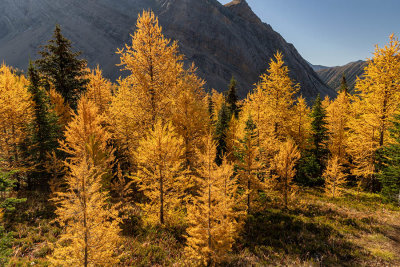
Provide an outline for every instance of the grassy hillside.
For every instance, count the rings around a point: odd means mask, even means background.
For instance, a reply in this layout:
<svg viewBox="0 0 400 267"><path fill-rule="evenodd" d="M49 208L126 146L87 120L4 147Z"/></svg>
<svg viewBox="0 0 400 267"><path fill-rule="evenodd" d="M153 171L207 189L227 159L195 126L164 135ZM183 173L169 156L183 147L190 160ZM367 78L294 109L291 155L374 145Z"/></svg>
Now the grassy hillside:
<svg viewBox="0 0 400 267"><path fill-rule="evenodd" d="M282 210L278 196L264 196L259 203L257 212L249 216L241 234L225 262L226 266L323 266L400 266L400 208L388 203L379 195L368 193L358 193L352 190L347 190L343 197L335 199L328 198L318 189L302 189L287 210ZM7 227L13 230L15 239L11 266L48 266L45 257L51 252L51 243L55 241L62 230L52 223L52 206L44 201L45 197L37 194L33 195L27 194L28 202L19 207L18 216L7 216ZM121 249L121 266L184 266L184 229L145 228L137 218L130 218L124 226L124 245Z"/></svg>

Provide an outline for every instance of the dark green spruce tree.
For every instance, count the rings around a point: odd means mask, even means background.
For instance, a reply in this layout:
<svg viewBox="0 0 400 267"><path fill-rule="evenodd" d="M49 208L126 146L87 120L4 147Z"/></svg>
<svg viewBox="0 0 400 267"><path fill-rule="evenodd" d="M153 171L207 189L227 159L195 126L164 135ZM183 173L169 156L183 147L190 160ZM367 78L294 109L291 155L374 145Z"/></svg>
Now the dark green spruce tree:
<svg viewBox="0 0 400 267"><path fill-rule="evenodd" d="M322 185L323 181L322 174L325 168L326 161L328 157L329 151L326 146L329 136L328 137L327 118L326 111L322 105L322 101L319 95L318 95L314 103L311 114L312 121L311 124L311 136L309 141L312 146L311 148L304 152L298 166L298 173L296 177L296 181L301 184L309 186Z"/></svg>
<svg viewBox="0 0 400 267"><path fill-rule="evenodd" d="M237 91L237 82L233 76L232 77L229 86L228 92L227 93L226 100L231 116L233 116L234 115L237 120L239 116L239 108L237 104L238 100Z"/></svg>
<svg viewBox="0 0 400 267"><path fill-rule="evenodd" d="M343 72L341 83L341 87L339 92L344 92L348 93L349 91L349 89L346 77L344 73Z"/></svg>
<svg viewBox="0 0 400 267"><path fill-rule="evenodd" d="M47 45L43 46L43 50L39 52L41 58L35 61L35 65L37 65L40 72L46 79L49 83L53 84L55 88L64 98L67 103L75 110L77 106L77 102L86 87L88 80L84 78L87 73L85 69L87 64L85 60L77 58L82 54L79 52L73 52L71 49L71 41L67 39L61 34L61 30L59 25L57 25L54 32L53 39L48 41Z"/></svg>
<svg viewBox="0 0 400 267"><path fill-rule="evenodd" d="M394 201L396 201L400 204L400 115L396 115L392 121L393 125L392 128L389 129L390 135L393 141L382 148L378 153L381 162L379 168L381 170L377 176L382 186L382 194Z"/></svg>
<svg viewBox="0 0 400 267"><path fill-rule="evenodd" d="M46 174L44 165L47 159L47 154L57 149L58 145L58 138L61 137L57 116L51 109L50 99L41 85L41 79L38 72L30 61L30 65L28 71L28 76L30 83L28 89L32 96L32 99L34 103L34 119L31 128L30 148L29 150L30 158L34 161L36 168L28 177L28 186L31 188L37 185L47 187L47 182L49 175Z"/></svg>
<svg viewBox="0 0 400 267"><path fill-rule="evenodd" d="M229 124L231 117L229 109L225 102L224 102L218 115L218 120L216 124L215 135L215 136L217 143L217 148L216 163L221 166L223 157L227 150L226 143L227 132L229 127Z"/></svg>

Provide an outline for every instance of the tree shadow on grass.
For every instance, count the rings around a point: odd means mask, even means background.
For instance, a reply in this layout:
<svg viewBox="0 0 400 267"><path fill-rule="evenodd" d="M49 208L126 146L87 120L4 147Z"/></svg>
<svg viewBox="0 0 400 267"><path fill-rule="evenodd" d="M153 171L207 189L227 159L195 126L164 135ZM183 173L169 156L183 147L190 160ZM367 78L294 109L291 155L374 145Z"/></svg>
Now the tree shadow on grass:
<svg viewBox="0 0 400 267"><path fill-rule="evenodd" d="M284 256L292 259L296 259L302 262L313 262L321 264L323 266L354 266L362 257L367 256L362 254L360 248L345 240L343 236L329 225L313 222L307 222L307 220L298 216L291 214L287 211L268 210L253 214L249 216L243 231L241 243L259 257L261 252L263 257L271 264L275 261Z"/></svg>

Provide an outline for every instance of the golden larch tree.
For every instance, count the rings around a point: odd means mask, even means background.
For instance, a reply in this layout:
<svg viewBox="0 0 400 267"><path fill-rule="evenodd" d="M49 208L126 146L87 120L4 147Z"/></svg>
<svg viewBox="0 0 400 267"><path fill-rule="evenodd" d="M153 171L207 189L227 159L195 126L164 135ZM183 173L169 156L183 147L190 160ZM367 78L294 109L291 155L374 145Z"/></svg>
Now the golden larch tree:
<svg viewBox="0 0 400 267"><path fill-rule="evenodd" d="M108 108L111 103L113 84L108 80L103 77L102 72L99 66L97 65L96 69L88 71L89 74L85 77L89 81L85 88L87 88L85 94L88 99L97 105L100 113L104 113Z"/></svg>
<svg viewBox="0 0 400 267"><path fill-rule="evenodd" d="M31 99L31 96L27 89L28 83L27 79L23 76L16 75L10 67L7 67L4 63L0 67L0 152L0 167L5 171L19 170L22 171L23 154L20 148L22 143L25 141L29 133L27 126L33 122L33 109L34 105ZM24 172L19 172L19 176Z"/></svg>
<svg viewBox="0 0 400 267"><path fill-rule="evenodd" d="M196 168L196 161L195 149L201 145L202 140L202 136L206 133L208 124L208 116L207 106L203 99L206 97L203 87L204 85L204 81L197 77L195 73L196 69L193 64L192 66L179 81L179 89L180 93L173 99L172 108L172 115L171 119L177 133L183 138L184 144L184 148L185 168L186 168L192 171Z"/></svg>
<svg viewBox="0 0 400 267"><path fill-rule="evenodd" d="M350 123L349 152L352 157L354 164L353 174L361 178L370 189L377 188L377 181L374 176L376 172L375 167L377 164L376 151L389 141L388 129L391 125L391 118L398 109L398 105L400 100L400 42L391 34L389 43L382 48L376 46L373 58L368 60L362 78L357 79L356 86L356 95L352 105L353 117Z"/></svg>
<svg viewBox="0 0 400 267"><path fill-rule="evenodd" d="M112 266L118 263L117 251L119 247L120 240L119 233L120 232L118 214L114 207L109 205L108 192L103 187L103 181L110 171L110 165L113 160L112 151L106 147L110 136L101 125L103 120L99 114L97 106L84 97L79 101L77 113L67 127L65 141L61 143L61 147L69 156L65 162L68 172L66 179L66 192L58 192L53 200L57 206L56 212L57 216L56 221L64 228L61 236L54 246L54 250L48 261L54 266Z"/></svg>
<svg viewBox="0 0 400 267"><path fill-rule="evenodd" d="M235 210L235 196L237 189L236 180L233 175L234 171L234 166L227 162L225 157L220 167L215 163L216 151L216 143L213 139L211 134L204 137L204 151L197 150L198 156L201 163L197 171L199 175L197 178L200 185L200 189L199 196L194 199L193 204L188 207L188 218L189 226L187 230L187 245L184 251L192 264L212 266L219 263L227 254L231 250L233 242L237 236L240 225L238 221L241 213Z"/></svg>
<svg viewBox="0 0 400 267"><path fill-rule="evenodd" d="M308 140L310 136L311 124L311 119L310 115L311 111L306 102L305 98L301 96L297 99L295 106L293 108L293 112L292 131L291 135L295 141L301 151L305 151L308 145Z"/></svg>
<svg viewBox="0 0 400 267"><path fill-rule="evenodd" d="M347 92L341 91L335 100L330 103L326 110L327 112L327 120L328 124L327 126L329 135L328 148L332 157L338 157L340 163L346 163L347 159L347 154L346 150L347 146L347 139L349 127L350 111L350 98Z"/></svg>
<svg viewBox="0 0 400 267"><path fill-rule="evenodd" d="M111 115L110 120L115 136L131 154L139 141L147 130L152 128L158 119L167 120L171 119L172 105L172 101L177 97L179 85L179 79L184 75L183 64L182 62L183 56L178 53L178 47L176 42L172 42L163 35L157 19L153 12L144 11L139 17L136 25L137 31L132 35L132 42L123 49L117 50L121 60L120 65L124 71L128 71L129 75L125 78L119 80L116 94L112 101L110 112Z"/></svg>
<svg viewBox="0 0 400 267"><path fill-rule="evenodd" d="M52 111L57 115L58 119L58 123L61 128L61 131L65 132L65 128L71 120L73 113L72 109L70 107L64 100L64 99L61 94L57 92L54 88L55 87L51 87L48 92L49 98L50 98L50 102L52 105Z"/></svg>
<svg viewBox="0 0 400 267"><path fill-rule="evenodd" d="M265 135L272 135L280 139L284 139L289 136L294 102L294 95L299 91L299 86L293 82L289 76L289 71L288 67L284 65L283 57L282 53L277 52L272 60L266 73L262 74L254 92L248 98L247 105L249 105L248 109L251 113L256 125L259 129L261 139L265 139Z"/></svg>
<svg viewBox="0 0 400 267"><path fill-rule="evenodd" d="M334 198L341 195L342 190L343 192L343 187L346 183L346 175L344 172L344 168L340 162L340 158L336 155L329 160L328 163L327 167L323 175L325 179L325 190L326 194Z"/></svg>
<svg viewBox="0 0 400 267"><path fill-rule="evenodd" d="M300 153L297 146L290 138L289 140L282 144L279 153L274 157L272 169L276 183L276 188L281 192L283 199L285 209L288 205L289 197L295 192L296 186L293 182L293 178L295 177L296 171L295 167L297 162L300 158Z"/></svg>
<svg viewBox="0 0 400 267"><path fill-rule="evenodd" d="M185 165L184 154L184 142L182 138L178 136L175 129L170 122L165 124L159 119L152 129L148 132L147 136L140 141L137 150L134 155L138 164L138 171L134 178L140 189L148 199L146 203L142 205L146 222L150 224L173 224L182 219L181 217L183 208L181 204L183 200L183 192L186 187L190 186L190 182L185 174L184 163Z"/></svg>

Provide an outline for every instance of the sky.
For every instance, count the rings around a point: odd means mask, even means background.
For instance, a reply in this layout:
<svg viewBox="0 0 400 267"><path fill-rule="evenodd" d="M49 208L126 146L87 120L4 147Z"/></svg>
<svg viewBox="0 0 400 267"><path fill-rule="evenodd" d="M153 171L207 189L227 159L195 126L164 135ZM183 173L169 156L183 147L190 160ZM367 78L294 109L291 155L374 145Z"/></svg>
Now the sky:
<svg viewBox="0 0 400 267"><path fill-rule="evenodd" d="M399 37L400 27L400 0L395 0L246 0L252 9L263 21L271 25L273 29L282 35L286 41L293 44L304 58L314 65L335 66L343 65L353 61L362 60L372 57L376 44L383 46L388 42L391 32ZM218 0L224 4L230 2L229 0Z"/></svg>

